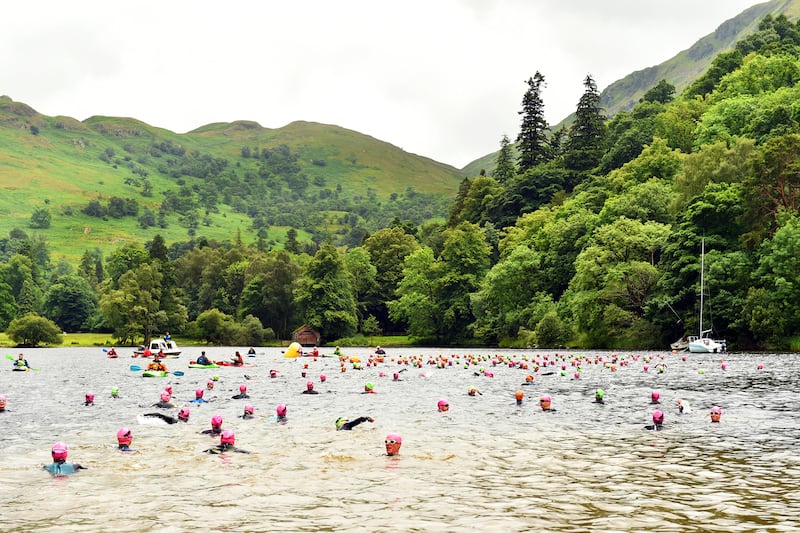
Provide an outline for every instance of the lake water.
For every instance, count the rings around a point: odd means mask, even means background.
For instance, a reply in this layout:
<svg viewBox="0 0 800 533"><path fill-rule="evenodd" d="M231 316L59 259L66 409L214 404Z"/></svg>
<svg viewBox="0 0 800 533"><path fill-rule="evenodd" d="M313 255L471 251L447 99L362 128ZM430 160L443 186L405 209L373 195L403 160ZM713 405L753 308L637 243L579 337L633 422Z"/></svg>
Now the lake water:
<svg viewBox="0 0 800 533"><path fill-rule="evenodd" d="M12 372L10 360L0 371L0 393L8 396L8 411L0 415L0 530L18 531L330 531L800 531L800 421L800 365L797 355L724 354L725 371L718 355L653 353L620 353L616 372L603 363L613 358L612 352L469 351L478 362L465 368L467 352L450 349L389 349L383 365L342 371L336 357L285 359L279 348L259 348L250 368L187 369L200 350L189 347L179 359L167 359L170 371L185 371L184 377L144 378L129 365L146 365L146 360L130 358L131 348L121 349L119 359L108 359L98 347L25 350L29 363L39 371ZM174 387L174 401L183 406L215 374L219 379L203 405L191 404L190 424L166 425L143 417L168 383ZM215 413L222 414L225 428L235 430L237 446L252 454L203 454L219 441L201 434ZM70 444L70 459L89 468L67 478L53 478L40 467L50 461L50 446L59 439ZM545 357L557 364L541 368L532 386L521 385L533 370L492 363L492 357L542 363ZM399 364L392 358L441 356L458 362L444 368ZM120 425L132 428L134 454L117 451L115 434ZM335 418L371 416L376 420L347 431L335 431ZM384 438L388 432L399 432L404 440L399 456L385 456ZM667 413L664 431L646 431L654 406ZM282 425L270 420L278 403L288 404L288 423ZM544 393L552 395L555 414L540 411L537 400ZM210 358L229 357L235 348L207 348ZM721 422L711 424L708 411L715 404L724 409ZM245 403L254 404L256 419L240 419ZM676 399L691 401L692 412L679 415ZM231 399L246 382L251 400ZM315 382L319 395L303 395L308 378ZM345 353L367 360L368 349L347 349ZM572 359L587 355L576 380ZM605 389L605 404L594 404L594 390ZM661 391L661 406L649 405L653 389ZM437 412L437 400L449 399L450 412ZM84 406L84 393L95 393L95 406ZM526 392L522 407L515 405L515 390ZM367 381L374 383L376 394L361 394ZM471 384L484 394L467 396ZM111 387L119 388L120 398L111 398ZM392 381L392 374L400 369L402 381ZM494 376L475 375L482 367ZM279 370L277 378L269 378L269 369Z"/></svg>

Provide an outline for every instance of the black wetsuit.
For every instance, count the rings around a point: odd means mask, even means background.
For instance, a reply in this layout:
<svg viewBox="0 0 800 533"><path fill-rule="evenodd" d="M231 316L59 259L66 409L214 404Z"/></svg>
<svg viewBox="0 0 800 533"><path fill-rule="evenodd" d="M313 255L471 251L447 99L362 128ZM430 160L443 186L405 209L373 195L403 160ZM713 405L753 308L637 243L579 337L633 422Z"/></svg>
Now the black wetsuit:
<svg viewBox="0 0 800 533"><path fill-rule="evenodd" d="M246 399L251 397L247 394L248 393L243 392L242 393L232 396L232 399Z"/></svg>
<svg viewBox="0 0 800 533"><path fill-rule="evenodd" d="M343 424L336 430L352 430L352 428L364 422L370 421L370 417L359 417L359 418L349 421Z"/></svg>
<svg viewBox="0 0 800 533"><path fill-rule="evenodd" d="M146 413L142 416L149 417L159 418L169 424L174 424L182 420L162 413L161 413Z"/></svg>
<svg viewBox="0 0 800 533"><path fill-rule="evenodd" d="M319 392L315 390L311 389L308 389L304 391L303 390L302 394L319 394Z"/></svg>
<svg viewBox="0 0 800 533"><path fill-rule="evenodd" d="M220 444L212 448L205 450L204 449L204 453L215 454L219 454L229 452L241 453L248 454L252 452L241 449L229 444Z"/></svg>

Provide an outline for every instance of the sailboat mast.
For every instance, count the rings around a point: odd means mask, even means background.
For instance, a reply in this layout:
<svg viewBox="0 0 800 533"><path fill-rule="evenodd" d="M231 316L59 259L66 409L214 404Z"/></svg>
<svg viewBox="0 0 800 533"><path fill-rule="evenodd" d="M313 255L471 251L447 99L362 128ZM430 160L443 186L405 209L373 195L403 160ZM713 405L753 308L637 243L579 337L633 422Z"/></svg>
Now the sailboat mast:
<svg viewBox="0 0 800 533"><path fill-rule="evenodd" d="M701 242L701 262L700 285L700 302L699 325L699 335L702 339L703 335L703 319L704 297L704 237Z"/></svg>

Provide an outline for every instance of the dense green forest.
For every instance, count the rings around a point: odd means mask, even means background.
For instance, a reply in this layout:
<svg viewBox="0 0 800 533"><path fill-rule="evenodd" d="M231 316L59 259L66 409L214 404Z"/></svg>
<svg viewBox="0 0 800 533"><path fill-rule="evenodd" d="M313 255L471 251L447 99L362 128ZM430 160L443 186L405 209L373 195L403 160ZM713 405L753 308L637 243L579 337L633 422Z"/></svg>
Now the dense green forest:
<svg viewBox="0 0 800 533"><path fill-rule="evenodd" d="M587 76L571 127L551 131L545 121L540 90L546 76L539 72L529 79L522 99L521 126L515 145L504 136L494 167L463 181L454 200L441 208L431 196L429 212L410 215L411 203L390 213L388 227L369 226L369 215L344 222L360 231L322 232L302 245L292 233L281 248L263 241L244 243L241 234L225 239L196 238L168 243L159 234L144 244L127 244L107 254L87 249L76 267L62 260L52 264L46 240L15 230L0 242L0 326L10 332L30 332L29 321L47 319L64 331L112 331L120 341L134 343L165 330L217 343L256 344L274 338L284 339L301 323L317 328L327 343L361 334L406 333L421 342L515 346L622 348L663 348L682 334L697 333L701 241L705 240L705 319L732 349L796 349L800 312L800 87L800 27L781 16L767 16L755 32L715 58L710 68L679 94L664 80L649 89L634 108L606 118L593 77ZM268 172L235 183L208 181L205 189L186 191L186 199L200 194L211 211L216 198L250 190L269 199L253 207L243 200L238 208L252 218L254 230L300 214L282 207L304 187L290 150L257 150L243 145L240 158L266 160ZM165 169L191 163L198 167L174 175L197 175L221 162L175 153L176 146L158 146ZM182 209L180 193L167 202L172 210ZM39 211L36 223L45 227L48 213ZM159 224L157 212L141 224ZM133 208L120 198L116 211ZM337 202L335 189L328 197L315 200Z"/></svg>

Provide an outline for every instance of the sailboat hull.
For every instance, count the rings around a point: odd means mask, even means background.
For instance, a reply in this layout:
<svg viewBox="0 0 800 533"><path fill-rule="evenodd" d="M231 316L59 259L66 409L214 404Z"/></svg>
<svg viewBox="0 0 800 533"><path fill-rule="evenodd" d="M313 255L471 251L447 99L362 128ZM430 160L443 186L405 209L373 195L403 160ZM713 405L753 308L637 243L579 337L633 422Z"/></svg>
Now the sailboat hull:
<svg viewBox="0 0 800 533"><path fill-rule="evenodd" d="M722 342L709 338L700 338L689 343L688 349L690 353L720 353L725 351L726 346L723 340Z"/></svg>

